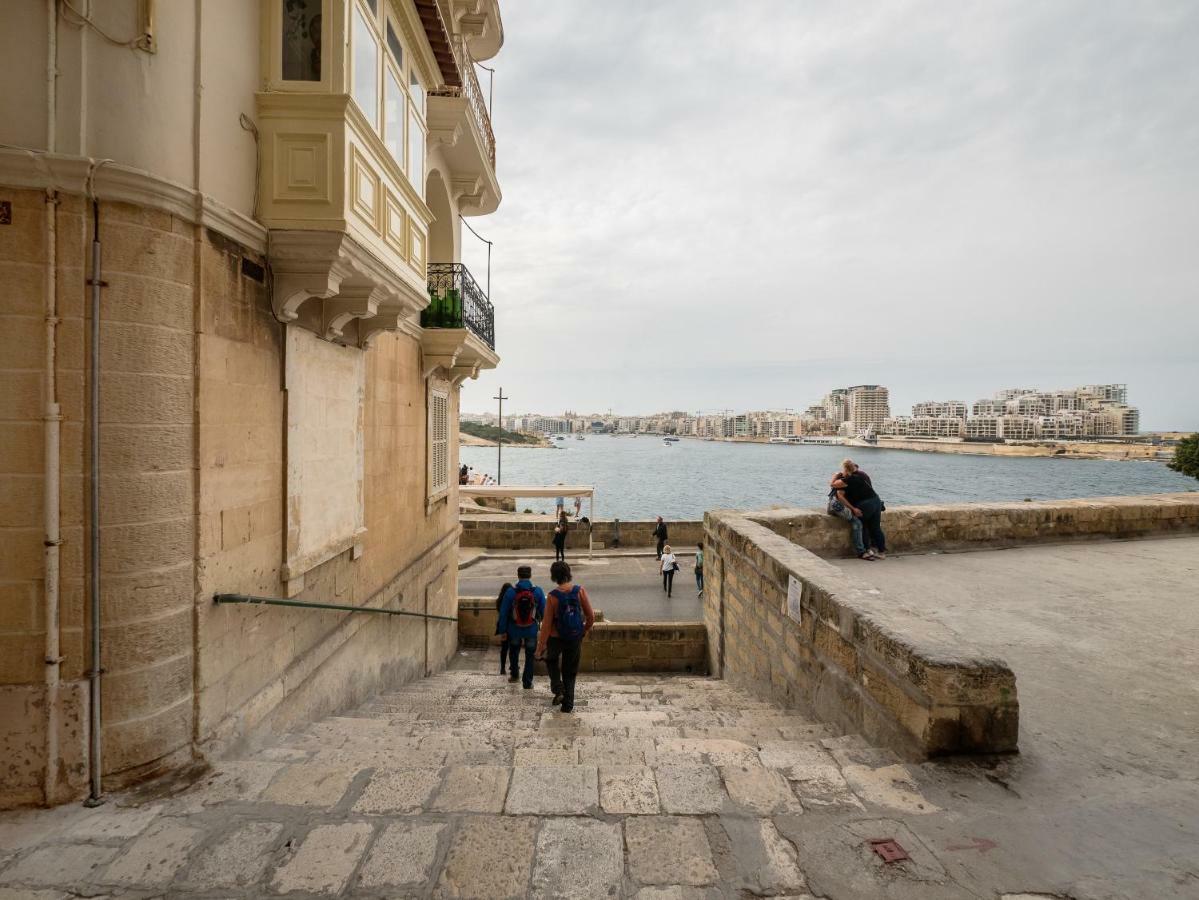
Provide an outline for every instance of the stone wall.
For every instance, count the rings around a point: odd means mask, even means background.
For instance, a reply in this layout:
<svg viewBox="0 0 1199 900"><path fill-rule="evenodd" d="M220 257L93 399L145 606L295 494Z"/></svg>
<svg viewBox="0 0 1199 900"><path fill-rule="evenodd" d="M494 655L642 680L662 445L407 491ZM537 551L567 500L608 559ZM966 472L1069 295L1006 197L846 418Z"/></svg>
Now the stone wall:
<svg viewBox="0 0 1199 900"><path fill-rule="evenodd" d="M463 519L461 545L465 547L492 549L552 549L554 521L542 515L517 514L513 515L474 515ZM655 543L652 533L656 525L654 521L620 521L621 548L640 548L653 547ZM699 521L668 521L667 525L670 537L669 541L677 550L686 551L694 550L696 543L703 539L703 523ZM597 544L610 548L615 530L612 520L598 520L593 523L592 537ZM588 532L585 527L572 524L568 532L567 549L584 552L588 547Z"/></svg>
<svg viewBox="0 0 1199 900"><path fill-rule="evenodd" d="M219 591L281 597L286 553L284 327L275 319L261 274L263 258L211 231L164 212L122 203L100 203L103 262L100 433L103 776L109 790L359 702L376 690L444 668L458 645L453 623L274 607L216 606L211 597ZM6 285L0 305L0 759L0 807L72 800L87 790L89 627L88 493L90 212L81 197L60 192L57 210L57 394L62 407L60 684L48 691L45 674L44 468L46 207L44 192L0 187L0 199L12 203L12 223L0 227L0 277ZM435 504L426 502L426 390L419 339L407 334L385 334L365 353L361 503L365 528L358 543L306 572L300 598L453 615L457 597L457 486ZM451 392L451 420L457 417L457 390Z"/></svg>
<svg viewBox="0 0 1199 900"><path fill-rule="evenodd" d="M705 621L708 633L711 672L783 706L804 709L845 732L863 734L870 742L885 745L914 758L956 753L1000 752L1017 749L1018 705L1014 675L1003 661L984 657L947 629L925 621L914 621L891 606L875 591L863 589L833 566L753 520L734 512L717 512L706 516Z"/></svg>
<svg viewBox="0 0 1199 900"><path fill-rule="evenodd" d="M708 669L708 650L707 631L702 623L615 623L602 621L602 611L596 610L597 623L588 637L581 664L582 672L670 672L692 674L706 674ZM495 648L499 639L493 634L497 617L493 598L460 598L458 632L462 646L478 648ZM538 663L538 674L545 674L544 666Z"/></svg>
<svg viewBox="0 0 1199 900"><path fill-rule="evenodd" d="M1199 492L1171 494L1050 501L974 503L938 506L909 506L889 508L882 516L889 551L898 553L1002 548L1025 544L1140 537L1199 531ZM848 525L842 520L813 509L775 509L746 514L753 520L821 557L832 558L852 556Z"/></svg>

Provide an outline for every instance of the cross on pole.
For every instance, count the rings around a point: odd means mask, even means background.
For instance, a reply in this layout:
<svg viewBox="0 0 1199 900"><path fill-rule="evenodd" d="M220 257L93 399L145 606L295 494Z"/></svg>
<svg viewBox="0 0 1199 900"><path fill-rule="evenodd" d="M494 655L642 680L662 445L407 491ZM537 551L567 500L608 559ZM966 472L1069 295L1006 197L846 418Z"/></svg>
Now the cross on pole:
<svg viewBox="0 0 1199 900"><path fill-rule="evenodd" d="M501 386L495 398L498 402L497 439L497 484L502 484L502 436L503 422L502 415L503 401L511 398L504 395Z"/></svg>

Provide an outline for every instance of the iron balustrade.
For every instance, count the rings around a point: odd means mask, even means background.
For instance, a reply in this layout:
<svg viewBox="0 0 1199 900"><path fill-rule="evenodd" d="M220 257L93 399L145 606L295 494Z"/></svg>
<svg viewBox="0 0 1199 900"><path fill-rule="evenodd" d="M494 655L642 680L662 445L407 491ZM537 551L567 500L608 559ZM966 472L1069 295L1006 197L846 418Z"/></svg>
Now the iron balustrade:
<svg viewBox="0 0 1199 900"><path fill-rule="evenodd" d="M493 171L495 167L495 138L488 109L475 70L474 64L464 38L453 41L453 52L461 76L462 86L449 86L444 89L430 91L430 96L462 97L466 100L480 134L486 146Z"/></svg>
<svg viewBox="0 0 1199 900"><path fill-rule="evenodd" d="M467 328L486 344L490 349L495 350L494 308L486 294L478 285L465 265L461 263L429 263L427 269L430 304L421 314L421 325L425 328Z"/></svg>

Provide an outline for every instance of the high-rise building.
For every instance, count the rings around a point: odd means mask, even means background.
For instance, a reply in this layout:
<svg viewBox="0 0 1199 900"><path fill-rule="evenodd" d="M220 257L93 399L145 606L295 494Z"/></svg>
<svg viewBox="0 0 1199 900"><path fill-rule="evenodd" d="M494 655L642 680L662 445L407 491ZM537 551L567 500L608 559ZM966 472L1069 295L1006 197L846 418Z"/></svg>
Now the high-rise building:
<svg viewBox="0 0 1199 900"><path fill-rule="evenodd" d="M849 414L848 419L852 424L854 429L859 432L869 429L878 429L886 419L890 417L889 393L887 388L879 385L858 385L847 388Z"/></svg>

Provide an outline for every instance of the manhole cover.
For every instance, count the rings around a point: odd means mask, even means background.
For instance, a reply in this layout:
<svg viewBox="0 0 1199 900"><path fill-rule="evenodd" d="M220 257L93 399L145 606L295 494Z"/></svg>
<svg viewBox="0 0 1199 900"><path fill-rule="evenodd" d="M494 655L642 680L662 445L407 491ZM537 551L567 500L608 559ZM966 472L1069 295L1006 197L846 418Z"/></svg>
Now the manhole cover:
<svg viewBox="0 0 1199 900"><path fill-rule="evenodd" d="M909 860L909 856L902 846L895 840L890 838L878 838L869 841L872 851L888 864Z"/></svg>

